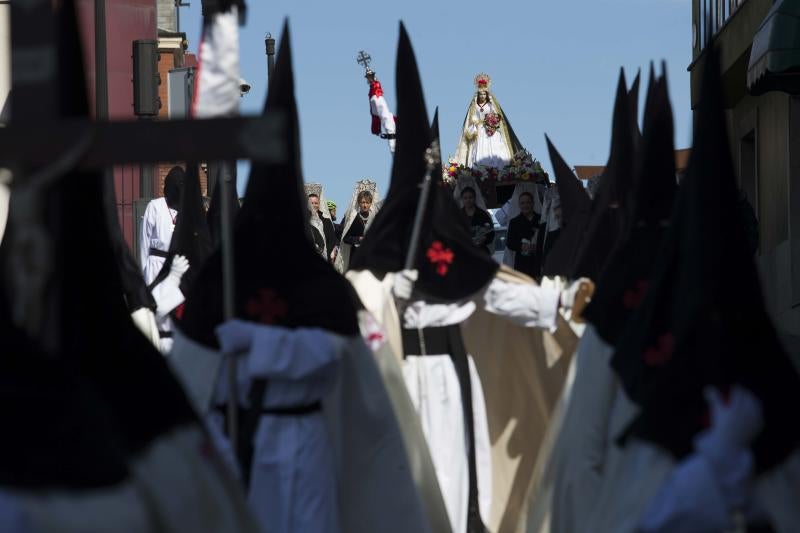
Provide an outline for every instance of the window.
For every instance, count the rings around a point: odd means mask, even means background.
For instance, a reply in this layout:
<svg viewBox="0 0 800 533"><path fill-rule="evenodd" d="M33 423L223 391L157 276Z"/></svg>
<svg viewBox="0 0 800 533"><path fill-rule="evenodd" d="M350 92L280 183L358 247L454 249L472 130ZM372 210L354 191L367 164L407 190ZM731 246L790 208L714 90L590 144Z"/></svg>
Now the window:
<svg viewBox="0 0 800 533"><path fill-rule="evenodd" d="M727 21L746 0L700 0L698 18L697 16L696 24L699 29L699 39L697 45L702 50L712 38L724 25Z"/></svg>

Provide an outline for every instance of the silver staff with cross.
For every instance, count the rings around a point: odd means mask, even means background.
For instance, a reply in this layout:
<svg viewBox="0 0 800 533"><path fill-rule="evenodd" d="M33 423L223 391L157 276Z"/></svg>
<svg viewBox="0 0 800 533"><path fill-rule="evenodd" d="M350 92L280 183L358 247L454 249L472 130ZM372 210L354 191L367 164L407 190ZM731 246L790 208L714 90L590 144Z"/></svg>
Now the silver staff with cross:
<svg viewBox="0 0 800 533"><path fill-rule="evenodd" d="M372 60L371 56L364 51L365 50L360 50L357 56L356 60L358 64L364 68L366 72L371 72L369 66Z"/></svg>

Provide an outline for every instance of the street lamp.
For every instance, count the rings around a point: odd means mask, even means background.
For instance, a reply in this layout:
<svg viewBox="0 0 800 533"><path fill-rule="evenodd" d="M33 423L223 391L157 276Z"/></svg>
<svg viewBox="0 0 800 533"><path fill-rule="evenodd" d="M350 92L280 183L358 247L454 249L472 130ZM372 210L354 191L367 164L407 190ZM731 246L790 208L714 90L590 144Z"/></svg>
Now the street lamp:
<svg viewBox="0 0 800 533"><path fill-rule="evenodd" d="M268 64L268 81L274 71L275 63L275 39L271 37L271 33L267 33L265 37L265 46Z"/></svg>

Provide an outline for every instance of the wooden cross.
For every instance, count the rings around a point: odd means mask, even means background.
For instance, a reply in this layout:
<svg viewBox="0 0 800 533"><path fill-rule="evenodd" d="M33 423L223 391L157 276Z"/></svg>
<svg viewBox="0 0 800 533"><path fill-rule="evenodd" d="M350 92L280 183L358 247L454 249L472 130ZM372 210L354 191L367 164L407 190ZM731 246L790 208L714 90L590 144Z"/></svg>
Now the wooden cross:
<svg viewBox="0 0 800 533"><path fill-rule="evenodd" d="M58 76L57 27L52 0L20 0L11 3L12 51L12 83L10 125L0 129L0 167L11 168L17 187L12 201L26 223L19 226L26 230L18 258L24 263L26 257L35 268L23 273L27 284L18 288L26 297L15 313L16 321L34 334L43 324L45 282L53 266L45 262L47 239L42 240L41 221L44 207L34 187L23 187L49 174L59 178L72 168L101 169L123 163L153 163L161 161L224 161L245 159L277 165L286 161L287 147L282 134L287 117L273 111L268 117L242 117L156 122L152 121L96 122L87 117L67 119L60 116L59 99L70 86L62 83ZM228 319L234 315L232 224L223 200L223 236L222 241L224 314ZM236 383L234 370L229 399L229 435L236 450ZM223 195L233 194L230 179L223 180ZM237 368L235 358L229 358L229 370ZM61 9L74 7L71 2Z"/></svg>
<svg viewBox="0 0 800 533"><path fill-rule="evenodd" d="M357 63L361 66L365 68L365 70L369 70L369 66L372 60L371 56L363 50L360 50L357 57Z"/></svg>
<svg viewBox="0 0 800 533"><path fill-rule="evenodd" d="M58 76L57 29L50 0L27 0L11 3L12 47L12 82L10 122L8 127L0 128L0 167L10 167L17 178L23 179L30 170L52 163L69 152L79 138L88 142L78 167L99 169L123 163L153 163L161 161L185 161L249 159L267 163L280 163L286 158L286 147L280 134L285 122L285 117L273 115L269 117L238 117L195 120L94 122L89 118L64 119L59 116L59 96L63 90Z"/></svg>

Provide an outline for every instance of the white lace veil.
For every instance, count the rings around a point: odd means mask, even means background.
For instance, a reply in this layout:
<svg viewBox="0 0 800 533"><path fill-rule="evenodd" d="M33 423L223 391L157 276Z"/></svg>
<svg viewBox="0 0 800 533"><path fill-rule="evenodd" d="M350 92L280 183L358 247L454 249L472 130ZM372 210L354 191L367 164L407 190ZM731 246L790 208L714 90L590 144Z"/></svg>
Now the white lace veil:
<svg viewBox="0 0 800 533"><path fill-rule="evenodd" d="M317 229L322 237L324 243L324 249L321 255L326 256L327 245L323 222L318 213L312 209L308 196L315 193L319 198L320 205L318 210L322 211L322 216L325 218L331 219L329 210L325 201L322 184L316 183L306 183L304 187L306 198L308 202L308 208L311 213L309 223Z"/></svg>
<svg viewBox="0 0 800 533"><path fill-rule="evenodd" d="M561 206L560 198L557 187L551 186L545 190L544 197L543 206L540 218L540 223L546 224L546 231L548 232L558 230L560 226L558 219L555 214L556 209Z"/></svg>
<svg viewBox="0 0 800 533"><path fill-rule="evenodd" d="M464 188L469 187L475 191L475 205L486 212L487 209L485 200L475 178L471 176L467 176L463 177L459 177L456 183L453 194L456 201L460 208L464 208L461 199L461 195Z"/></svg>
<svg viewBox="0 0 800 533"><path fill-rule="evenodd" d="M344 237L346 236L359 212L358 199L358 195L364 191L368 191L372 194L373 198L369 213L369 217L365 229L365 234L374 220L383 203L379 196L378 190L376 182L368 179L364 179L356 182L350 202L342 218L342 227L340 248L334 265L339 272L344 273L349 266L350 255L352 246L343 242Z"/></svg>

